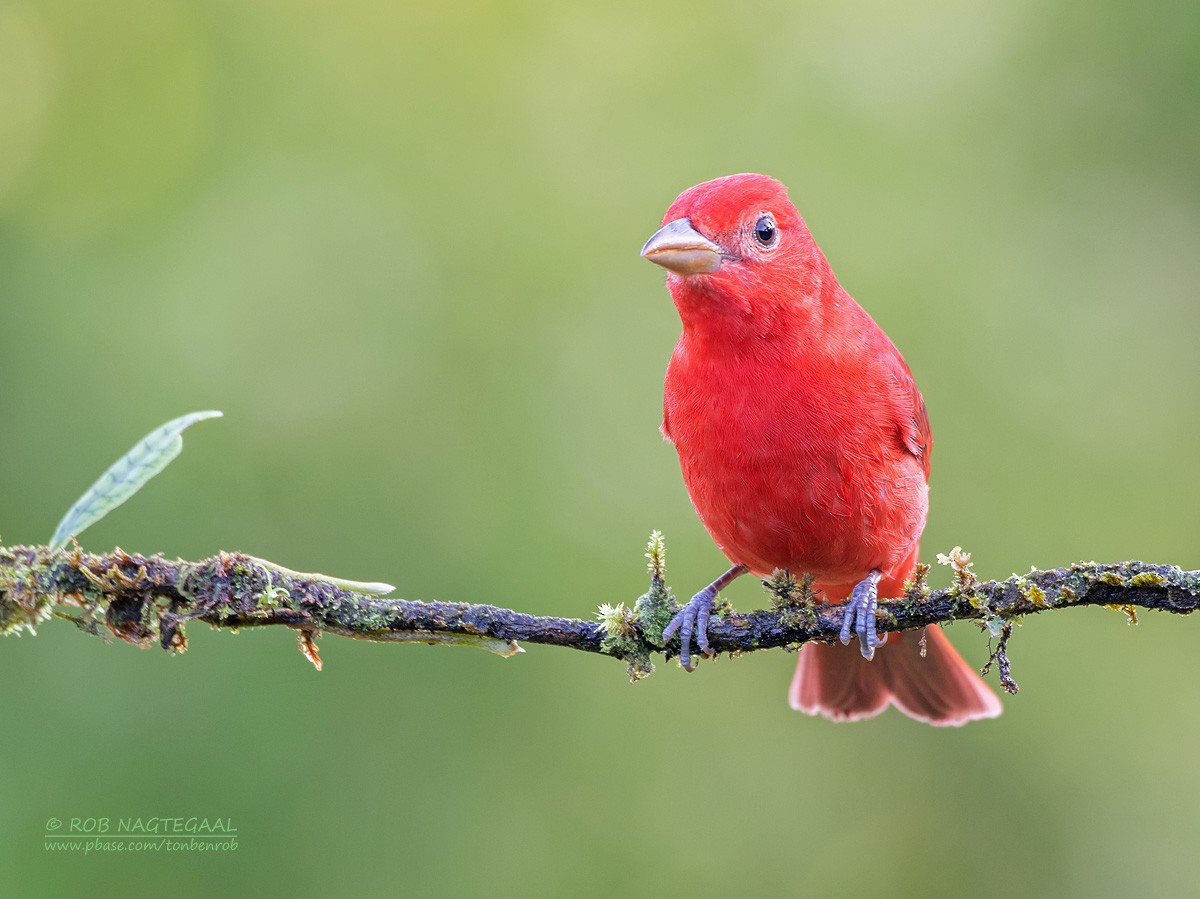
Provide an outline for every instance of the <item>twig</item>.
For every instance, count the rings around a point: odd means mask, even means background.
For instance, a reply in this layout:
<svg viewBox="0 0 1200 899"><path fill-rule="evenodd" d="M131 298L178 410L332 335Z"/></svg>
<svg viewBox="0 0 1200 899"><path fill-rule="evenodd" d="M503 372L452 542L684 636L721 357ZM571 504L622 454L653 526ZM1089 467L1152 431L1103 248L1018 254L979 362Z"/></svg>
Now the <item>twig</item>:
<svg viewBox="0 0 1200 899"><path fill-rule="evenodd" d="M1010 620L1003 623L996 648L991 653L988 661L981 670L981 674L988 675L994 662L997 666L999 679L1004 690L1011 695L1015 695L1019 690L1019 686L1011 675L1011 663L1007 655L1007 646L1013 630L1013 624Z"/></svg>
<svg viewBox="0 0 1200 899"><path fill-rule="evenodd" d="M661 554L652 565L651 589L631 606L603 607L601 621L531 615L490 605L390 599L348 589L347 582L321 575L296 573L240 553L225 553L195 562L128 554L118 549L98 556L77 548L0 547L0 633L31 631L50 617L67 618L89 633L110 633L141 647L156 643L172 653L186 650L185 624L199 620L220 629L281 625L299 631L301 651L319 667L315 638L323 633L377 641L402 641L472 645L508 655L521 651L519 642L554 645L625 659L634 678L650 672L651 654L677 655L678 641L659 646L663 623L676 606L662 579ZM1200 609L1200 572L1134 561L1110 564L1081 563L980 584L969 571L969 556L957 551L944 559L956 566L953 586L932 591L924 584L924 570L905 597L879 605L878 631L905 631L958 620L979 620L1002 640L994 658L1007 676L1007 627L1015 618L1056 609L1089 605L1111 606L1132 616L1134 607L1185 614ZM773 609L713 616L708 638L714 651L738 653L836 640L841 626L841 608L816 602L807 586L779 575L769 585L774 595Z"/></svg>

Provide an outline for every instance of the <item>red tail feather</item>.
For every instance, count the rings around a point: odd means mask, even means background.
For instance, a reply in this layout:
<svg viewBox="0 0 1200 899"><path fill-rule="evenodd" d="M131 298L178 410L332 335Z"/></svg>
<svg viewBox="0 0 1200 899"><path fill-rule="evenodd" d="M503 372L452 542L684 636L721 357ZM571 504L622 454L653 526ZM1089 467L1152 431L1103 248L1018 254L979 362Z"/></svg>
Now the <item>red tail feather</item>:
<svg viewBox="0 0 1200 899"><path fill-rule="evenodd" d="M1002 704L977 673L956 651L938 626L926 628L926 656L921 658L917 634L891 634L888 643L878 649L872 662L862 658L857 644L839 645L809 644L802 649L789 694L791 708L813 715L819 714L836 721L856 721L879 714L891 703L911 718L937 726L960 726L972 720L996 717L1002 712Z"/></svg>

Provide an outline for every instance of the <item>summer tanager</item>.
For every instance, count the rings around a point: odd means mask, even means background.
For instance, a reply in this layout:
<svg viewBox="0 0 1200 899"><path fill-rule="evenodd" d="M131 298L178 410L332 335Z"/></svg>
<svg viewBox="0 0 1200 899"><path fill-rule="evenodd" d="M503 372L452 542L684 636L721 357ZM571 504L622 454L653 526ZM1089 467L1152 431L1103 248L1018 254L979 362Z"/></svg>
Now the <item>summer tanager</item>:
<svg viewBox="0 0 1200 899"><path fill-rule="evenodd" d="M743 173L700 184L683 192L668 209L661 229L646 242L641 255L667 269L667 285L684 326L666 373L663 435L676 446L686 487L700 520L734 566L694 597L666 628L665 639L680 631L682 665L692 671L692 636L708 655L707 624L718 591L745 572L768 577L778 568L813 575L818 596L828 602L846 601L841 644L857 635L858 647L809 643L801 651L789 697L792 708L846 722L874 716L893 703L906 715L936 725L955 725L1000 714L1000 701L936 627L927 628L923 650L916 636L876 634L877 597L899 597L918 560L918 542L926 521L932 437L924 402L900 353L871 317L842 288L781 183L761 175Z"/></svg>

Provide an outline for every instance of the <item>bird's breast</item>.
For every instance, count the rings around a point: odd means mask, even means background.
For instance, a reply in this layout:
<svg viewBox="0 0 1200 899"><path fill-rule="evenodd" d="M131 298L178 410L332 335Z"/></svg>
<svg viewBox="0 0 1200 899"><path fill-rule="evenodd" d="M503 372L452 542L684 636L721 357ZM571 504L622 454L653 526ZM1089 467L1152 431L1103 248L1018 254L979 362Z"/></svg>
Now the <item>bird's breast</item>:
<svg viewBox="0 0 1200 899"><path fill-rule="evenodd" d="M888 571L910 553L923 529L927 510L927 484L919 463L900 443L885 392L890 388L890 374L873 372L869 366L818 354L723 359L692 355L682 340L668 369L665 388L665 423L678 453L689 496L707 530L729 558L764 576L779 567L812 574L822 583L852 583L874 568Z"/></svg>

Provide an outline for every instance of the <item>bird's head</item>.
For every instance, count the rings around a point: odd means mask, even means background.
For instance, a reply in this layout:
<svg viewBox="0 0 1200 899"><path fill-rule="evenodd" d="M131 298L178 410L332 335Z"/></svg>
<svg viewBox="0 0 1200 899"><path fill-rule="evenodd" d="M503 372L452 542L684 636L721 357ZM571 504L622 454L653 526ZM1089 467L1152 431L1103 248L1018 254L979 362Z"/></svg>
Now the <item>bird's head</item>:
<svg viewBox="0 0 1200 899"><path fill-rule="evenodd" d="M829 267L782 183L760 174L737 174L702 183L683 192L668 209L661 228L644 244L640 255L668 270L668 285L685 324L702 321L756 318L761 325L774 320L784 310L798 311L817 302L824 287L836 285Z"/></svg>

